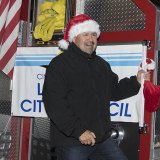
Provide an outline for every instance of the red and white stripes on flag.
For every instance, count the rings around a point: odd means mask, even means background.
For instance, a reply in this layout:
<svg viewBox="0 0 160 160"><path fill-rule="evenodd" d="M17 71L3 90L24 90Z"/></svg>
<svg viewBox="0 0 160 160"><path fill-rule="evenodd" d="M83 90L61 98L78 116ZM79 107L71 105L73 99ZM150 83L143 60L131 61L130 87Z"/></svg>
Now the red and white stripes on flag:
<svg viewBox="0 0 160 160"><path fill-rule="evenodd" d="M14 65L15 61L15 57L17 48L17 44L19 28L20 14L21 7L22 3L22 0L0 0L0 70L1 70L11 78L12 78Z"/></svg>

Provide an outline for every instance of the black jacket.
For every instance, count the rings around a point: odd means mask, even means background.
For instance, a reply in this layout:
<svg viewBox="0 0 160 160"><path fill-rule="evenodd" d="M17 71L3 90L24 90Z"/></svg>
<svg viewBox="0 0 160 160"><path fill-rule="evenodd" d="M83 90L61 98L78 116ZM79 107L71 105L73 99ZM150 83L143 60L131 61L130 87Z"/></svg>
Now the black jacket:
<svg viewBox="0 0 160 160"><path fill-rule="evenodd" d="M79 137L84 131L89 130L95 133L97 143L102 141L109 137L110 127L110 114L109 110L110 100L118 100L130 97L138 93L140 86L135 76L118 81L118 76L114 73L112 71L109 64L104 60L98 56L94 53L90 56L90 55L86 53L81 51L73 42L69 46L68 50L54 58L49 65L46 72L46 76L43 89L43 99L46 111L48 115L52 122L53 128L53 135L51 135L53 139L54 146L73 145L79 145L81 144L78 139Z"/></svg>

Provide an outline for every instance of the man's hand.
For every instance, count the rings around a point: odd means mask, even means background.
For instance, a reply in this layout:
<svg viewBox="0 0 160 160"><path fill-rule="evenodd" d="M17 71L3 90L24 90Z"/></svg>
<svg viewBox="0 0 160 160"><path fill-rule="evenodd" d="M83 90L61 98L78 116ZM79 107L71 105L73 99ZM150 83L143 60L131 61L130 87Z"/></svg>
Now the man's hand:
<svg viewBox="0 0 160 160"><path fill-rule="evenodd" d="M142 77L144 77L144 80L146 80L150 81L150 72L147 72L143 70L139 70L137 74L137 81L141 84Z"/></svg>
<svg viewBox="0 0 160 160"><path fill-rule="evenodd" d="M79 138L79 140L82 144L87 145L91 145L91 146L95 145L95 141L96 137L94 133L88 130L86 130Z"/></svg>

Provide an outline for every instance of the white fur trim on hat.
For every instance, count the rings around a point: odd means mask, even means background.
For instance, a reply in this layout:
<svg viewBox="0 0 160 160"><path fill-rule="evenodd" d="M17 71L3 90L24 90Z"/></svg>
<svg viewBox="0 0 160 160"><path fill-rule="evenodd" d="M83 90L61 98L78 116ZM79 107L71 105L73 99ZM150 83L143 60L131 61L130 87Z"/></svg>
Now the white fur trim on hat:
<svg viewBox="0 0 160 160"><path fill-rule="evenodd" d="M62 40L58 41L58 46L62 49L66 50L68 48L69 42L65 41L67 40L61 39Z"/></svg>
<svg viewBox="0 0 160 160"><path fill-rule="evenodd" d="M152 59L149 59L148 57L146 61L147 61L146 64L144 65L144 68L143 68L144 70L154 70L156 66L156 64L155 61L152 60ZM139 66L139 70L141 70L142 69L142 63L140 64L140 66ZM148 60L148 61L147 60Z"/></svg>
<svg viewBox="0 0 160 160"><path fill-rule="evenodd" d="M151 63L147 64L147 69L150 70L154 70L156 66L155 61L154 62L151 58L150 61L151 59Z"/></svg>
<svg viewBox="0 0 160 160"><path fill-rule="evenodd" d="M69 39L68 37L69 42L72 42L73 38L82 33L87 32L96 32L97 34L97 38L99 37L100 33L100 31L99 26L97 22L93 20L87 20L81 23L79 23L71 27L70 31L69 29L69 36L68 34Z"/></svg>

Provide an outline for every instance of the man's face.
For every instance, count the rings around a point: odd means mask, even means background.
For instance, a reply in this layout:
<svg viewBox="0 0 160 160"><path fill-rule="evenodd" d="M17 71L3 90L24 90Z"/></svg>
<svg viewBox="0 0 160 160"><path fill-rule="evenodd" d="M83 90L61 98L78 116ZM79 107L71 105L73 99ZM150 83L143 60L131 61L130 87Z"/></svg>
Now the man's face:
<svg viewBox="0 0 160 160"><path fill-rule="evenodd" d="M73 42L83 51L89 54L91 54L95 51L97 44L97 34L94 32L85 32L81 34L80 34L73 38Z"/></svg>

